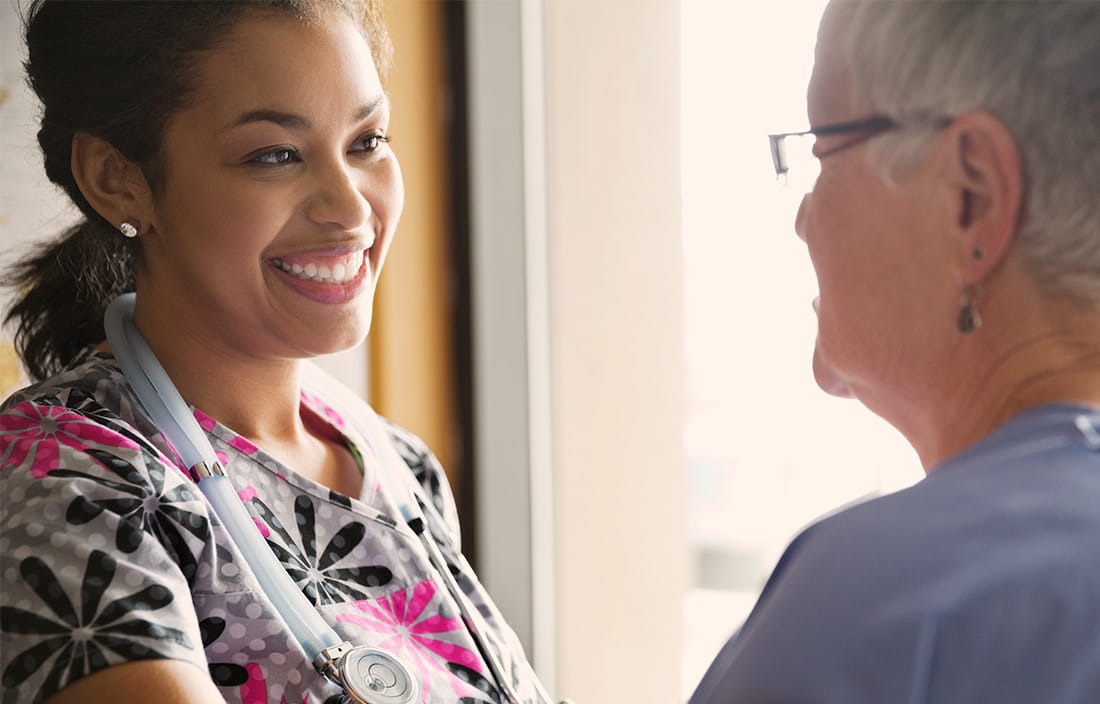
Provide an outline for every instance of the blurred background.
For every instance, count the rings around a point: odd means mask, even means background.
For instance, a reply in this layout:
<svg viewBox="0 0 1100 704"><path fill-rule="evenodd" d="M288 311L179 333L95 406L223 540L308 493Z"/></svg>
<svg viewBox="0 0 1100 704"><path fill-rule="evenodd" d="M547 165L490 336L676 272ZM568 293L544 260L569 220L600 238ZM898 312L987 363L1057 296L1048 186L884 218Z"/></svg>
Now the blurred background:
<svg viewBox="0 0 1100 704"><path fill-rule="evenodd" d="M446 466L460 504L466 551L524 643L551 691L583 703L684 702L718 648L743 621L781 549L802 526L841 506L907 485L921 476L916 457L893 430L854 402L829 399L815 387L809 365L816 325L810 305L817 288L809 261L791 226L799 195L775 182L765 135L806 127L804 97L823 0L746 3L720 0L386 0L396 64L385 80L395 107L391 131L406 179L407 206L377 298L374 327L367 344L323 361L384 414L424 437ZM5 265L31 243L54 236L75 217L42 174L34 136L36 108L22 82L18 3L0 0L0 253ZM0 337L0 388L5 394L23 382L7 329Z"/></svg>

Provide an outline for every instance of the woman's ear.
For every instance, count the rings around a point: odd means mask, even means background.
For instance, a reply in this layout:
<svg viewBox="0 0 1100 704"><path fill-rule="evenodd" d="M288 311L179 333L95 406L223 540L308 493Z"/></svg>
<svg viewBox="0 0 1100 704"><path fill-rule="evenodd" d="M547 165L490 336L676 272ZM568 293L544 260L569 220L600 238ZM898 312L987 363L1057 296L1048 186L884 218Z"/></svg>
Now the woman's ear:
<svg viewBox="0 0 1100 704"><path fill-rule="evenodd" d="M106 220L117 227L124 221L135 223L139 232L149 225L152 212L151 190L140 168L121 154L118 150L105 140L83 132L78 132L73 137L71 153L71 168L76 184L91 206Z"/></svg>
<svg viewBox="0 0 1100 704"><path fill-rule="evenodd" d="M950 184L952 189L952 220L960 247L960 270L963 285L969 285L982 281L1003 260L1011 245L1018 227L1023 207L1023 176L1019 153L1014 139L1004 124L986 112L969 112L956 117L948 128L948 136Z"/></svg>

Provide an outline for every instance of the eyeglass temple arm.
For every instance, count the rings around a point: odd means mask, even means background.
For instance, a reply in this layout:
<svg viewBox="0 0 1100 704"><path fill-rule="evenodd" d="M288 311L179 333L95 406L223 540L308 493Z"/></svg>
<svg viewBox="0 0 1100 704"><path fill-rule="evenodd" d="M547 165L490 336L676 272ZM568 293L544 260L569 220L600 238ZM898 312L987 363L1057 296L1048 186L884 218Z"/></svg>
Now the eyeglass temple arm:
<svg viewBox="0 0 1100 704"><path fill-rule="evenodd" d="M781 177L786 174L789 169L787 162L784 142L786 137L817 136L824 136L861 131L879 131L895 127L898 123L892 118L885 116L876 116L860 120L814 127L804 131L770 134L769 139L771 154L777 177Z"/></svg>

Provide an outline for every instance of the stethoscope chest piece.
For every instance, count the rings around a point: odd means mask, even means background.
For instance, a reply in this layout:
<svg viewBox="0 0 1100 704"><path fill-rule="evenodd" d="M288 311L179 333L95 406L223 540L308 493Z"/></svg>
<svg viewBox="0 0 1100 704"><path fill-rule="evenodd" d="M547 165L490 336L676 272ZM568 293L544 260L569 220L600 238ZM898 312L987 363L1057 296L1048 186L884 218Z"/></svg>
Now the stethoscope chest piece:
<svg viewBox="0 0 1100 704"><path fill-rule="evenodd" d="M353 648L342 657L338 669L345 690L357 704L412 704L417 701L418 683L404 666L393 657L384 651L363 646Z"/></svg>

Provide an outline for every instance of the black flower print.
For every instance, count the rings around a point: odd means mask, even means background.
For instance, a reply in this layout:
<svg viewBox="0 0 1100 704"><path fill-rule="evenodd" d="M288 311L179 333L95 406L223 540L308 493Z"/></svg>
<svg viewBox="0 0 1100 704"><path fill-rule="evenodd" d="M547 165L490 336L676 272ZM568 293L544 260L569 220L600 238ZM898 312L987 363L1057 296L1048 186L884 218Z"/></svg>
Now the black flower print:
<svg viewBox="0 0 1100 704"><path fill-rule="evenodd" d="M136 432L116 414L108 409L94 396L83 389L73 388L68 391L64 406L128 439L137 445L154 454L158 451L143 434ZM108 401L113 402L116 408L120 400L120 386L112 379L101 385L104 392L108 394ZM148 428L140 428L154 432L159 432L155 425ZM132 421L142 426L141 418Z"/></svg>
<svg viewBox="0 0 1100 704"><path fill-rule="evenodd" d="M317 551L315 509L312 499L305 495L298 495L294 505L295 519L301 541L296 543L270 508L257 497L250 499L261 519L280 540L268 539L269 544L292 578L314 605L366 599L371 595L363 589L384 586L392 580L392 572L386 566L376 565L341 567L336 566L361 543L367 531L363 523L354 521L344 525L332 536L318 556Z"/></svg>
<svg viewBox="0 0 1100 704"><path fill-rule="evenodd" d="M399 455L412 473L417 483L426 489L427 494L431 499L434 508L441 516L447 514L445 497L440 477L442 470L438 467L438 463L426 448L421 449L413 446L405 436L405 431L387 421L386 424Z"/></svg>
<svg viewBox="0 0 1100 704"><path fill-rule="evenodd" d="M485 676L473 669L458 663L448 662L447 669L459 679L484 693L488 700L470 697L464 697L459 700L459 704L495 704L500 704L500 695L497 689Z"/></svg>
<svg viewBox="0 0 1100 704"><path fill-rule="evenodd" d="M19 567L21 577L52 611L56 618L49 618L14 607L0 607L0 631L23 635L40 635L43 639L15 657L2 674L2 683L7 689L19 686L43 667L50 667L40 692L50 695L69 683L110 664L125 661L166 657L152 646L165 639L189 648L188 639L182 631L137 617L136 612L160 610L174 601L172 593L161 584L155 584L101 606L102 597L114 578L117 562L109 554L94 550L89 557L83 578L79 600L75 605L51 569L38 557L28 557L21 561Z"/></svg>
<svg viewBox="0 0 1100 704"><path fill-rule="evenodd" d="M330 490L328 498L332 502L338 504L347 509L351 509L352 504L350 498L334 490Z"/></svg>
<svg viewBox="0 0 1100 704"><path fill-rule="evenodd" d="M146 533L151 533L175 554L179 565L189 584L193 582L198 560L180 529L205 542L209 536L208 517L188 509L185 505L202 506L202 501L192 486L181 483L165 491L165 466L147 453L143 452L147 476L123 458L102 450L87 448L85 452L119 477L121 482L69 469L55 469L47 474L52 477L90 480L103 488L117 492L117 497L93 499L77 496L67 508L66 521L74 525L84 525L106 511L117 514L120 519L116 534L116 548L127 555L140 546Z"/></svg>
<svg viewBox="0 0 1100 704"><path fill-rule="evenodd" d="M208 663L209 671L213 680L218 686L227 687L241 686L249 680L249 673L244 667L233 663L219 663ZM199 621L199 626L203 647L207 647L216 641L222 634L227 626L224 618L211 617Z"/></svg>

